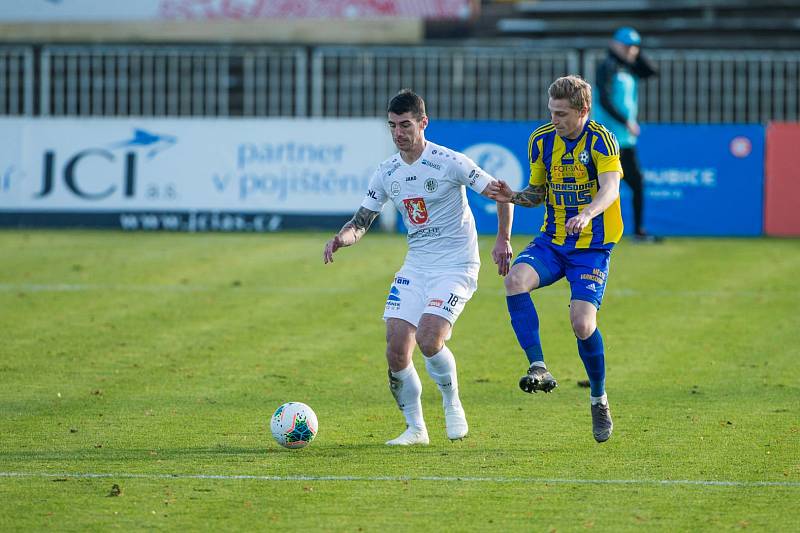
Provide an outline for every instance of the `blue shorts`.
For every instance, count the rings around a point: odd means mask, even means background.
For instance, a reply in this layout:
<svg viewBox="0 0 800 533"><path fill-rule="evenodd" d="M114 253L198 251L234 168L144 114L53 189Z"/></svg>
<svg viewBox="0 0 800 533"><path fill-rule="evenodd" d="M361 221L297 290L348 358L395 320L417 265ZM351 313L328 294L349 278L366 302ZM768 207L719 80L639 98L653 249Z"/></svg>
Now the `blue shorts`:
<svg viewBox="0 0 800 533"><path fill-rule="evenodd" d="M599 309L603 298L607 277L609 272L610 250L600 249L564 249L537 237L515 259L514 264L523 263L530 265L538 273L540 280L539 287L545 287L557 281L566 276L571 288L571 299L586 301L593 304Z"/></svg>

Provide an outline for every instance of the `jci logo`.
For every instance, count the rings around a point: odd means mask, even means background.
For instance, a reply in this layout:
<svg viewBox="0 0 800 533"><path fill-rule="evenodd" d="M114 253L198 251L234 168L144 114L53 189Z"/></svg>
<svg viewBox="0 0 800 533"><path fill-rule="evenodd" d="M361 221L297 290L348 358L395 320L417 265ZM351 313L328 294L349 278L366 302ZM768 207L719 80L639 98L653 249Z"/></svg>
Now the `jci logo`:
<svg viewBox="0 0 800 533"><path fill-rule="evenodd" d="M112 144L109 148L89 148L72 155L65 160L62 167L57 171L57 153L52 150L45 151L43 159L42 188L34 197L41 198L53 192L57 181L61 180L70 192L79 197L89 200L100 200L110 196L120 189L124 198L133 198L136 192L137 148L149 148L146 155L149 160L159 153L175 144L176 140L174 136L153 134L137 128L132 139ZM108 162L112 168L116 167L114 173L119 173L116 178L109 178L110 184L99 190L90 190L80 182L80 166L90 160L99 160ZM118 148L130 148L120 157L110 150Z"/></svg>
<svg viewBox="0 0 800 533"><path fill-rule="evenodd" d="M92 157L99 158L114 162L116 158L110 151L99 149L88 149L75 154L67 160L63 168L62 177L65 186L74 194L84 199L99 200L108 197L116 191L118 186L113 184L100 191L86 191L80 187L77 172L79 165L84 159ZM135 180L136 154L132 152L125 153L122 175L123 197L130 198L135 195ZM54 151L46 151L44 155L42 190L36 194L37 198L45 197L53 191L55 180L55 168L56 157Z"/></svg>

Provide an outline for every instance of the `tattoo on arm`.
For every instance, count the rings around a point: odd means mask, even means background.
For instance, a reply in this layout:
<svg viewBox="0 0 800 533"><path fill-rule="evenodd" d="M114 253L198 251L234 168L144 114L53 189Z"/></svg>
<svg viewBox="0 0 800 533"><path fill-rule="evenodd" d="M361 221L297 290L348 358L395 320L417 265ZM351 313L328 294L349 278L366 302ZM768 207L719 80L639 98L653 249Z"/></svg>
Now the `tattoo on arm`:
<svg viewBox="0 0 800 533"><path fill-rule="evenodd" d="M351 228L354 230L357 240L366 233L379 214L379 212L370 210L364 207L360 207L351 220L346 223L345 224L342 229Z"/></svg>
<svg viewBox="0 0 800 533"><path fill-rule="evenodd" d="M528 185L525 189L512 195L511 202L517 205L528 207L533 207L539 205L544 201L546 193L546 185Z"/></svg>

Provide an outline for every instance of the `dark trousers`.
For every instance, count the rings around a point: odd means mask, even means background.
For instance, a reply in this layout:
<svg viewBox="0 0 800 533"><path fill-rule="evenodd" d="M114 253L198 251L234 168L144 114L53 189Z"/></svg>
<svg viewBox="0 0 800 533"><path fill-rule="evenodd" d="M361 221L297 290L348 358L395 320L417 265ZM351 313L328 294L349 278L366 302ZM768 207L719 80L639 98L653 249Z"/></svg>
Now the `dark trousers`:
<svg viewBox="0 0 800 533"><path fill-rule="evenodd" d="M636 153L635 147L620 148L620 160L624 175L624 179L622 181L630 187L633 194L633 204L635 233L641 235L645 233L643 220L644 198L644 190L643 177L639 167L638 159Z"/></svg>

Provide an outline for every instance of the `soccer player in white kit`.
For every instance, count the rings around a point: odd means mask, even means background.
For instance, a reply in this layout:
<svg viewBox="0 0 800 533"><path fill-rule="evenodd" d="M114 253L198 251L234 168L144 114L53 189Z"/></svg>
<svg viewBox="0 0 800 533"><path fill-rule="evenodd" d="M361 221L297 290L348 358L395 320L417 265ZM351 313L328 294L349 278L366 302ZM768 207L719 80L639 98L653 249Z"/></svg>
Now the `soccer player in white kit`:
<svg viewBox="0 0 800 533"><path fill-rule="evenodd" d="M421 404L421 382L412 361L414 346L418 345L424 357L426 369L442 393L447 438L454 440L467 436L468 424L458 393L458 383L455 358L444 342L450 338L452 327L476 289L480 263L474 219L467 202L465 186L487 197L499 191L497 181L464 155L426 140L424 133L428 120L423 99L407 88L391 99L388 108L388 125L398 152L378 166L362 204L353 217L324 247L324 263L333 262L333 254L340 248L355 244L367 231L387 201L391 201L401 214L408 231L408 252L401 268L395 275L387 300L383 317L386 323L387 356L390 389L406 420L407 430L386 445L429 444L429 439ZM498 233L492 256L501 275L507 274L512 253L510 242L512 207L501 202L498 206Z"/></svg>

